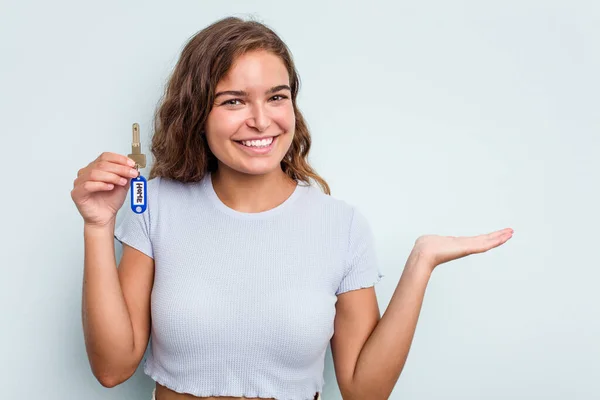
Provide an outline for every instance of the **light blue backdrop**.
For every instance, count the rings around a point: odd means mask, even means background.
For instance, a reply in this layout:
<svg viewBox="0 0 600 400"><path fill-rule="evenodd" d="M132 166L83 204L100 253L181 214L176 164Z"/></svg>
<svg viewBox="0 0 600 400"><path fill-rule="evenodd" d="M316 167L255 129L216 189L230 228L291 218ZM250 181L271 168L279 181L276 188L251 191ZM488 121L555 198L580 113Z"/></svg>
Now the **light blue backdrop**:
<svg viewBox="0 0 600 400"><path fill-rule="evenodd" d="M128 382L106 390L92 376L85 352L80 316L83 261L82 221L69 195L78 170L104 151L129 153L132 122L140 122L144 149L148 149L152 116L166 80L185 41L203 27L226 15L253 16L274 28L291 48L303 82L299 101L313 134L312 163L331 185L333 195L358 205L372 222L385 279L376 287L382 313L390 300L414 241L421 234L473 235L507 227L515 228L515 236L503 247L438 267L430 281L411 352L391 399L406 400L441 399L479 400L584 399L600 398L600 352L598 232L600 121L600 4L596 1L373 1L250 1L100 1L2 1L0 16L0 109L3 182L0 189L2 274L0 280L0 384L3 399L148 399L153 383L139 370ZM340 399L329 352L326 363L324 400Z"/></svg>

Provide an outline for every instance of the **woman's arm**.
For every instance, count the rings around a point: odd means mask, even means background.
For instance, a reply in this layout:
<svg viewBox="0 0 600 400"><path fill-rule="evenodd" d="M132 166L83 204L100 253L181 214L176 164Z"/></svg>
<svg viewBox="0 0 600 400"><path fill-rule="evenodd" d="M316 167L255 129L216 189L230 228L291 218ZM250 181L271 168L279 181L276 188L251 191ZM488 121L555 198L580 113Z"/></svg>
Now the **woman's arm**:
<svg viewBox="0 0 600 400"><path fill-rule="evenodd" d="M114 222L109 226L100 228L84 226L85 251L82 306L82 320L86 349L92 372L101 384L106 387L112 387L126 380L134 373L142 358L148 343L150 328L150 293L153 285L154 267L153 259L139 251L128 246L124 247L119 269L116 266L114 244Z"/></svg>
<svg viewBox="0 0 600 400"><path fill-rule="evenodd" d="M336 308L335 334L331 343L338 383L344 400L363 399L388 399L397 381L406 361L415 331L431 269L425 260L413 254L408 260L393 296L382 318L377 322L378 312L374 288L363 289L340 294ZM343 351L356 348L357 351Z"/></svg>
<svg viewBox="0 0 600 400"><path fill-rule="evenodd" d="M378 321L379 316L374 288L353 291L341 294L336 305L335 333L331 343L337 379L344 400L374 399L388 399L405 364L416 328L426 288L433 270L439 265L472 254L485 252L504 243L512 237L513 229L505 229L490 234L473 237L447 237L435 235L422 236L417 241L407 261L399 283L382 318Z"/></svg>

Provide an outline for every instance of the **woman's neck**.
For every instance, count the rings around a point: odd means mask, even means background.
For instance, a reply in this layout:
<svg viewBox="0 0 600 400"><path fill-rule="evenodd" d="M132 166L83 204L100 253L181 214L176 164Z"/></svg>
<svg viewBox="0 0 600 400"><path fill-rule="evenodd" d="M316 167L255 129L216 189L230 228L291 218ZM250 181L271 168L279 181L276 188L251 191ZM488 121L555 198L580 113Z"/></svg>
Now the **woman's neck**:
<svg viewBox="0 0 600 400"><path fill-rule="evenodd" d="M297 183L283 172L283 170L279 169L264 175L255 175L245 174L230 170L226 167L220 166L218 170L212 174L212 184L215 192L221 201L230 208L240 212L253 213L266 211L276 207L289 198L296 188Z"/></svg>

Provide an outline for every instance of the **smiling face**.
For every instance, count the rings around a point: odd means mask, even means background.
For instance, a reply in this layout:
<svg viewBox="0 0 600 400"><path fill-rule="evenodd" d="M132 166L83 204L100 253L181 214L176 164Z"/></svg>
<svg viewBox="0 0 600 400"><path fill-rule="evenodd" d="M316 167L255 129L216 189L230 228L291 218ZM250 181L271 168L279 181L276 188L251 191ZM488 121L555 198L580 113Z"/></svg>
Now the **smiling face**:
<svg viewBox="0 0 600 400"><path fill-rule="evenodd" d="M240 173L258 175L281 171L280 163L290 147L294 135L295 119L287 69L280 58L266 51L252 51L238 57L225 77L216 85L214 106L208 116L205 129L208 145L219 162L219 168L229 168Z"/></svg>

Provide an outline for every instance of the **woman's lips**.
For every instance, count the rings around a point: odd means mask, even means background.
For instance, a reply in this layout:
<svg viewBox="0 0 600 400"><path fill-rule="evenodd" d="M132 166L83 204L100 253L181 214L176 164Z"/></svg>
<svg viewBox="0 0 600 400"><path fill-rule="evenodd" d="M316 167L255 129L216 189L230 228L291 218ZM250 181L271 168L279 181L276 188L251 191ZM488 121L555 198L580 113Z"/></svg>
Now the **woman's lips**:
<svg viewBox="0 0 600 400"><path fill-rule="evenodd" d="M264 147L246 146L239 141L234 141L241 149L249 154L254 155L262 155L269 154L272 150L279 136L275 136L272 141L269 145Z"/></svg>

